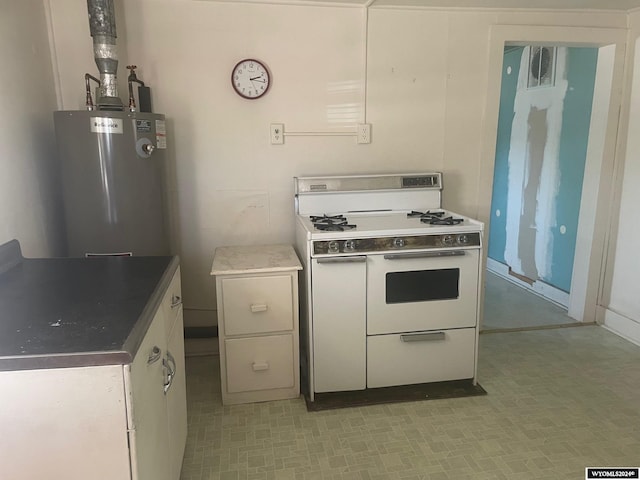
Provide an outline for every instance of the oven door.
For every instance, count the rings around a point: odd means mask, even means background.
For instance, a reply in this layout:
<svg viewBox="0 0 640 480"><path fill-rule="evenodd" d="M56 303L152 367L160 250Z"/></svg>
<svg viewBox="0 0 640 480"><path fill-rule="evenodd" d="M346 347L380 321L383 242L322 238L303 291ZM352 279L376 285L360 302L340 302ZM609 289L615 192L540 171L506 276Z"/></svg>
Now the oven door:
<svg viewBox="0 0 640 480"><path fill-rule="evenodd" d="M373 255L367 256L367 334L371 335L453 328L475 327L477 321L479 250L451 250L413 253L415 252Z"/></svg>

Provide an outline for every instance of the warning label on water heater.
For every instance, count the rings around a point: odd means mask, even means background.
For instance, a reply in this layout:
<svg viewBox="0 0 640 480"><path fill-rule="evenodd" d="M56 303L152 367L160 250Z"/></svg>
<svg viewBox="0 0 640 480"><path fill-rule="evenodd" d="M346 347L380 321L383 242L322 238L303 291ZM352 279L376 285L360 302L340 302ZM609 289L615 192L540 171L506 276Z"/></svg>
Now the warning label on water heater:
<svg viewBox="0 0 640 480"><path fill-rule="evenodd" d="M106 117L90 117L91 127L91 132L96 133L123 134L123 123L121 119L118 119Z"/></svg>
<svg viewBox="0 0 640 480"><path fill-rule="evenodd" d="M156 145L158 149L167 149L166 138L166 126L164 120L155 120L156 132Z"/></svg>

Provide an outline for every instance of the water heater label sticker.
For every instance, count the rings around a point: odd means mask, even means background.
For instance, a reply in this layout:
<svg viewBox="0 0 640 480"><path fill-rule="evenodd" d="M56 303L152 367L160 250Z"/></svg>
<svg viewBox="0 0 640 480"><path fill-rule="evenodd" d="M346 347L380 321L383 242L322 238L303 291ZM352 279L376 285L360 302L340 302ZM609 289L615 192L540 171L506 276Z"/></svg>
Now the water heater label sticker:
<svg viewBox="0 0 640 480"><path fill-rule="evenodd" d="M136 131L139 132L151 132L151 121L149 120L135 120L136 127Z"/></svg>
<svg viewBox="0 0 640 480"><path fill-rule="evenodd" d="M123 123L121 119L117 119L106 117L90 117L91 127L91 132L96 133L123 134Z"/></svg>
<svg viewBox="0 0 640 480"><path fill-rule="evenodd" d="M167 149L166 138L166 125L164 120L155 120L156 134L156 145L158 149Z"/></svg>
<svg viewBox="0 0 640 480"><path fill-rule="evenodd" d="M157 120L155 121L156 127L156 133L159 134L166 135L166 130L165 121L163 120Z"/></svg>
<svg viewBox="0 0 640 480"><path fill-rule="evenodd" d="M156 147L159 149L166 149L167 147L166 139L166 135L162 134L157 134L156 137Z"/></svg>

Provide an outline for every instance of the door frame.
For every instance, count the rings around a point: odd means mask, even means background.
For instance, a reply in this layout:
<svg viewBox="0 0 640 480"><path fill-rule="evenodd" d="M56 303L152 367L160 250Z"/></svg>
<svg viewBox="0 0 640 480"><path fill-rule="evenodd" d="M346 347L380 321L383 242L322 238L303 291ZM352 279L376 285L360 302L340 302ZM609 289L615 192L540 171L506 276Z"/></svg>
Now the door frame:
<svg viewBox="0 0 640 480"><path fill-rule="evenodd" d="M507 25L493 25L490 34L488 64L488 88L482 128L483 140L479 180L478 217L485 222L487 239L490 226L496 143L504 49L505 45L538 45L580 47L599 47L614 46L612 73L610 81L611 88L604 126L597 149L592 144L592 130L590 126L589 152L594 158L592 171L593 183L584 184L597 189L597 195L583 191L583 200L590 197L593 210L581 213L578 240L576 247L576 258L572 281L570 303L570 315L582 322L596 322L597 306L602 304L607 245L611 230L611 223L618 210L613 194L616 181L615 174L624 157L624 147L620 112L625 81L625 59L627 43L627 30L619 28L603 28ZM483 262L485 267L487 252L485 248Z"/></svg>

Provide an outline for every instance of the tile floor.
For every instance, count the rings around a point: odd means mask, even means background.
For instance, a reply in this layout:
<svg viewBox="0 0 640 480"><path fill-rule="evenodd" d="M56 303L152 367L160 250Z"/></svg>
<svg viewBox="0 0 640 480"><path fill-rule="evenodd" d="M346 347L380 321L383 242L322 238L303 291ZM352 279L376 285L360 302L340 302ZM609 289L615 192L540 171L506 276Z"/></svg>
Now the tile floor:
<svg viewBox="0 0 640 480"><path fill-rule="evenodd" d="M567 311L555 304L545 300L539 296L520 287L491 272L487 271L485 275L485 296L483 329L485 330L539 327L553 325L568 325L576 321L567 316ZM518 315L514 315L514 305L517 305Z"/></svg>
<svg viewBox="0 0 640 480"><path fill-rule="evenodd" d="M220 400L219 358L214 355L187 358L189 433L181 480L222 479L344 479L363 480L386 479L527 479L583 479L585 466L640 466L640 348L596 326L588 327L486 334L480 336L479 381L488 392L488 396L446 400L436 400L308 413L302 399L223 407Z"/></svg>

